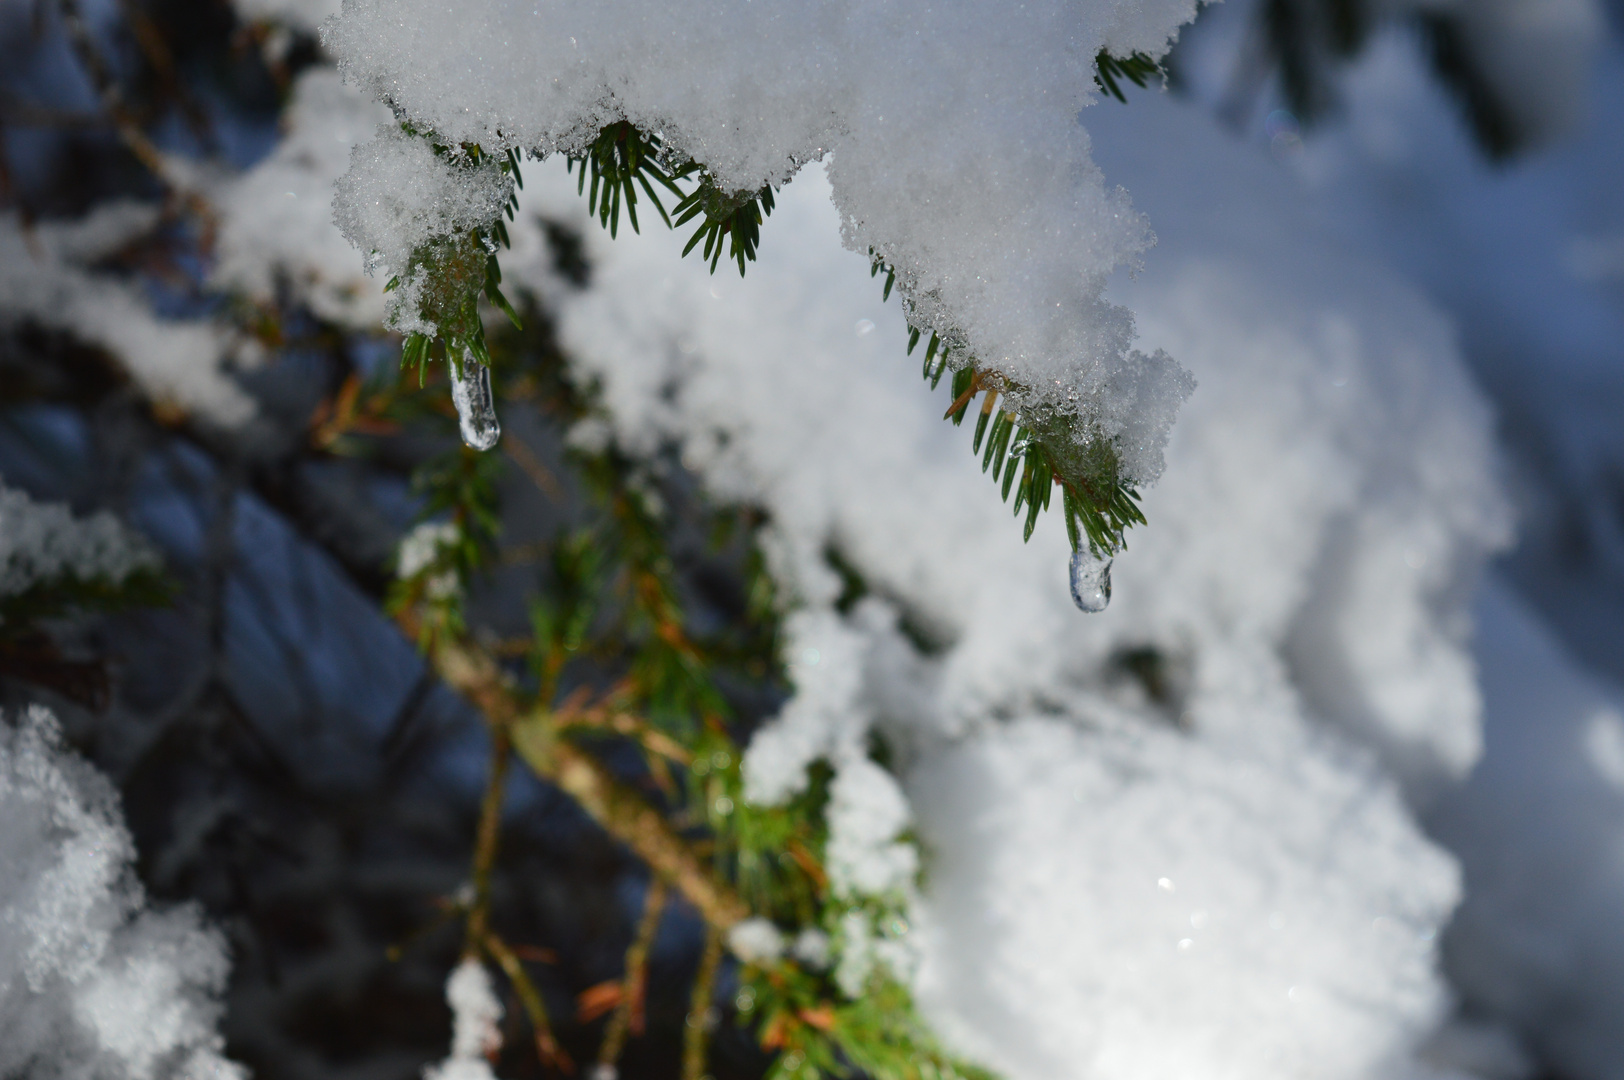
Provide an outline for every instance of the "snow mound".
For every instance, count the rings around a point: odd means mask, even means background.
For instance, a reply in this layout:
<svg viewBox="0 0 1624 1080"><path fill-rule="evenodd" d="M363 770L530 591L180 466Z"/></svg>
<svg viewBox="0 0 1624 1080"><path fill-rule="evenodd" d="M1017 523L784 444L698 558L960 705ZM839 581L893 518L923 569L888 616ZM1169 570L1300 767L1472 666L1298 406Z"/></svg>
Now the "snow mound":
<svg viewBox="0 0 1624 1080"><path fill-rule="evenodd" d="M1099 1080L1179 1076L1215 1078L1376 1076L1395 1067L1438 1015L1445 996L1433 969L1436 930L1458 896L1454 862L1417 834L1390 782L1335 747L1300 737L1261 749L1211 743L1133 724L1090 731L1052 718L1014 722L931 758L909 776L933 861L920 999L944 1031L1011 1078L1084 1076Z"/></svg>

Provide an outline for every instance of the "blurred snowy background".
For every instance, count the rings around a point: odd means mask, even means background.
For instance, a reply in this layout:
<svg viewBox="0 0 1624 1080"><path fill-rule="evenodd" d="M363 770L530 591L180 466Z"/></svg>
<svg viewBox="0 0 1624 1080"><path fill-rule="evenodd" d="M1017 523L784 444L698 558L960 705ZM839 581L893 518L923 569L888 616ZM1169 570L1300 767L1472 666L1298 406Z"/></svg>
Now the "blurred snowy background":
<svg viewBox="0 0 1624 1080"><path fill-rule="evenodd" d="M798 697L751 752L760 777L882 733L931 861L914 933L919 997L945 1034L1014 1080L1045 1077L1480 1077L1486 1080L1599 1080L1624 1075L1624 192L1624 4L1571 0L1231 0L1203 9L1168 59L1169 85L1099 102L1081 116L1108 184L1123 184L1160 238L1137 275L1113 278L1109 296L1198 378L1103 617L1071 610L1058 529L1024 545L904 352L903 320L848 251L816 166L785 187L749 277L708 276L657 230L609 242L556 163L531 166L507 276L545 318L525 347L561 351L601 387L622 444L669 461L659 487L679 522L704 500L744 500L771 513L774 573L805 605L787 628ZM1 805L48 803L109 847L82 918L96 950L176 976L129 1000L189 1002L182 1025L96 1023L108 982L36 956L31 927L53 893L0 892L0 1075L153 1076L214 1068L210 993L228 954L223 1052L262 1078L408 1077L445 1052L450 1024L440 994L456 941L429 933L389 960L461 882L483 770L484 734L378 611L392 550L417 509L405 477L440 445L402 436L361 457L331 454L310 438L312 412L350 376L393 365L378 286L330 222L332 183L388 113L342 84L317 38L323 3L3 0L0 20L0 479L36 500L113 511L157 547L184 590L171 608L62 627L53 641L5 651L0 686L15 733L0 751ZM497 904L510 936L551 954L539 977L578 1059L597 1028L568 1021L578 992L613 976L641 902L641 872L558 794L532 783L515 794ZM565 489L548 494L518 472L503 483L509 543L516 551L578 518L555 424L515 412L506 428ZM622 1071L657 1075L679 1038L700 928L678 911L657 940L649 1029ZM690 536L680 566L706 618L735 617L737 569ZM494 633L522 625L526 566L518 556L475 600ZM25 712L49 703L72 745L117 785L133 842L121 840L110 798ZM716 1075L758 1075L763 1058L736 1032L720 1039ZM18 499L0 503L0 552L16 561L31 541ZM21 827L0 844L6 866L39 866L52 848ZM778 714L781 688L740 687L737 709L752 722ZM501 1075L533 1075L537 1063L512 1053Z"/></svg>

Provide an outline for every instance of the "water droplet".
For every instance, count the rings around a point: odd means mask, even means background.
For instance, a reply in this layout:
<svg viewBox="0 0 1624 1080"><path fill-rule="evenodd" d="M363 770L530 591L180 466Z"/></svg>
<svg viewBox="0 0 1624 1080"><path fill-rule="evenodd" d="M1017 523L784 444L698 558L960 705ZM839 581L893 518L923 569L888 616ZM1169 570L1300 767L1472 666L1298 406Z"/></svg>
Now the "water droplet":
<svg viewBox="0 0 1624 1080"><path fill-rule="evenodd" d="M1071 595L1077 607L1084 612L1097 613L1106 609L1111 596L1110 569L1113 561L1109 558L1098 559L1086 546L1073 552L1070 562L1070 579Z"/></svg>
<svg viewBox="0 0 1624 1080"><path fill-rule="evenodd" d="M489 370L465 351L460 375L454 365L452 371L452 398L458 414L461 436L467 446L484 452L494 447L500 438L501 430L495 407Z"/></svg>

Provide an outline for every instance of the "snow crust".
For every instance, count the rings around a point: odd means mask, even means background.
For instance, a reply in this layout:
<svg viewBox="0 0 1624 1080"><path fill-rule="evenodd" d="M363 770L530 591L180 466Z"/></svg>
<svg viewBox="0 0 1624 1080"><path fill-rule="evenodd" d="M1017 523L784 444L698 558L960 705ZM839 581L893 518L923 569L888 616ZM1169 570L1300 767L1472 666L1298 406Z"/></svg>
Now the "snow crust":
<svg viewBox="0 0 1624 1080"><path fill-rule="evenodd" d="M223 1041L215 1030L229 965L221 937L203 926L195 907L149 910L132 872L135 853L110 783L90 766L64 748L55 718L35 705L14 725L0 718L0 865L7 871L0 878L0 1076L80 1076L89 1080L246 1080L246 1070L220 1056Z"/></svg>
<svg viewBox="0 0 1624 1080"><path fill-rule="evenodd" d="M208 322L167 320L156 317L145 297L131 284L88 270L91 265L148 232L157 222L157 209L124 201L101 205L82 221L36 224L25 233L14 214L0 215L0 329L28 322L69 335L108 352L148 397L226 429L240 428L257 413L253 399L225 373L224 363L254 358L246 343L229 329Z"/></svg>
<svg viewBox="0 0 1624 1080"><path fill-rule="evenodd" d="M1468 601L1484 559L1510 537L1484 403L1463 372L1450 325L1407 284L1326 239L1289 181L1173 101L1142 94L1126 109L1090 114L1096 156L1164 224L1161 243L1138 278L1113 278L1108 295L1135 308L1144 345L1181 356L1202 383L1168 445L1169 474L1144 500L1150 523L1116 561L1113 607L1097 617L1077 614L1067 597L1067 543L1060 522L1044 519L1026 546L960 431L940 422L946 395L922 390L899 310L880 301L864 259L834 245L826 182L810 168L784 189L770 225L781 238L741 283L675 259L681 236L603 237L561 169L531 166L507 276L551 303L566 350L602 388L613 438L637 454L674 445L716 496L766 506L768 566L793 604L784 653L798 693L747 750L747 797L770 802L797 789L809 760L826 757L862 812L829 815L851 897L899 894L911 916L886 938L855 908L831 942L837 979L854 993L875 961L912 978L929 1015L955 1042L1012 1077L1342 1077L1438 1075L1415 1051L1450 1005L1433 950L1460 888L1451 859L1423 837L1412 814L1465 777L1481 750ZM561 280L529 215L538 212L581 232L594 268L588 289ZM911 867L887 861L905 828L925 838L928 884L914 900ZM831 550L863 576L869 594L843 613ZM888 744L893 773L867 759L870 731Z"/></svg>
<svg viewBox="0 0 1624 1080"><path fill-rule="evenodd" d="M72 576L85 582L100 580L116 586L137 570L158 569L161 560L152 548L105 510L86 518L76 518L65 504L35 502L24 492L7 487L0 480L0 599L20 594L37 584Z"/></svg>
<svg viewBox="0 0 1624 1080"><path fill-rule="evenodd" d="M1035 417L1061 410L1081 416L1080 437L1113 439L1126 481L1147 485L1160 475L1165 434L1192 381L1168 356L1132 350L1133 316L1102 298L1106 276L1117 266L1135 265L1152 237L1122 188L1108 189L1089 155L1089 136L1074 117L1096 99L1092 60L1102 47L1163 55L1197 0L1080 0L1010 5L931 5L920 0L783 5L731 0L672 6L565 0L527 7L491 2L446 6L421 0L346 0L341 15L323 26L323 40L347 78L447 145L477 143L490 153L515 148L542 154L581 151L607 123L625 119L663 138L672 155L700 161L724 193L784 185L806 162L824 159L843 244L856 253L876 252L898 271L898 286L914 323L956 345L955 364L972 358L1008 377L1008 401ZM416 244L467 228L439 164L398 137L382 135L340 184L338 219L352 242L398 272ZM404 289L392 316L400 327L415 326L417 297ZM767 248L783 242L774 221L762 231Z"/></svg>

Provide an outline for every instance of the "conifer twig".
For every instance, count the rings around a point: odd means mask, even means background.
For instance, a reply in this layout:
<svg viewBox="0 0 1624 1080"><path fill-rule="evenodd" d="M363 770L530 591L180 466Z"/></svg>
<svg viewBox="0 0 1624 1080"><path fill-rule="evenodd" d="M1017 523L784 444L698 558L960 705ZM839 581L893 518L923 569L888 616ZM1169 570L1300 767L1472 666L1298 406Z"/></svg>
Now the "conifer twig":
<svg viewBox="0 0 1624 1080"><path fill-rule="evenodd" d="M490 884L500 839L502 809L505 795L505 782L511 755L511 740L505 722L494 721L490 724L492 741L490 769L487 785L482 799L480 819L477 828L472 870L472 898L469 908L464 956L476 956L489 935Z"/></svg>
<svg viewBox="0 0 1624 1080"><path fill-rule="evenodd" d="M704 946L693 987L685 1031L682 1065L681 1080L702 1080L705 1068L710 1031L713 1025L713 1000L716 976L722 953L723 935L715 926L707 926Z"/></svg>
<svg viewBox="0 0 1624 1080"><path fill-rule="evenodd" d="M620 995L606 1029L599 1053L596 1074L600 1079L614 1076L616 1065L629 1035L642 1033L644 1025L644 1008L649 954L666 904L666 884L656 876L648 885L643 912L634 938L626 953Z"/></svg>
<svg viewBox="0 0 1624 1080"><path fill-rule="evenodd" d="M497 935L487 929L482 942L483 947L503 970L513 987L530 1022L539 1057L543 1064L555 1064L563 1071L572 1073L574 1066L568 1054L559 1046L553 1034L544 1002L536 986L525 971L516 953Z"/></svg>

